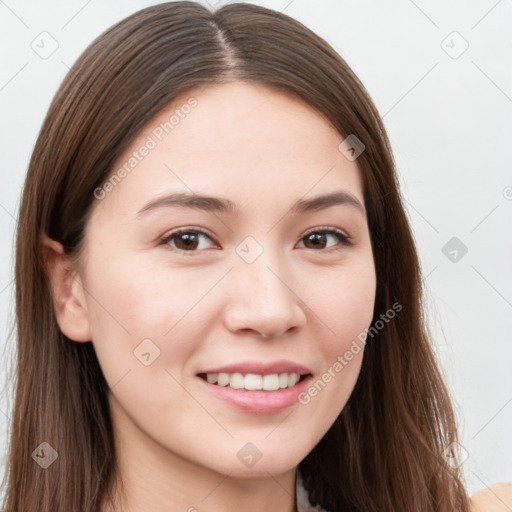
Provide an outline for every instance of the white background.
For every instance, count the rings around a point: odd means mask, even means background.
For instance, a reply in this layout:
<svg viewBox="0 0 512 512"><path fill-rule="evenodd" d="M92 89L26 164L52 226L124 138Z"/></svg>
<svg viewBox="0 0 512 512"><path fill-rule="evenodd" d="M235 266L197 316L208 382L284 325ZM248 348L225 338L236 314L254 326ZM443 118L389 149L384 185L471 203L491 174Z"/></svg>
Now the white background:
<svg viewBox="0 0 512 512"><path fill-rule="evenodd" d="M364 83L382 115L391 140L423 270L433 341L454 400L466 455L464 470L469 494L496 482L512 479L512 268L512 175L510 171L512 159L512 0L462 2L395 0L390 1L270 0L256 3L282 11L304 23L331 44L341 54ZM14 318L13 245L20 192L35 139L53 95L71 65L90 42L106 28L135 11L154 3L141 0L116 0L30 1L0 0L0 37L2 52L0 70L0 240L0 343L2 350L1 383L6 386L0 402L0 456L4 467L7 425L12 400L5 368L13 352L14 337L7 338ZM59 43L55 52L44 60L30 47L45 30ZM454 263L441 250L453 236L457 237L469 250Z"/></svg>

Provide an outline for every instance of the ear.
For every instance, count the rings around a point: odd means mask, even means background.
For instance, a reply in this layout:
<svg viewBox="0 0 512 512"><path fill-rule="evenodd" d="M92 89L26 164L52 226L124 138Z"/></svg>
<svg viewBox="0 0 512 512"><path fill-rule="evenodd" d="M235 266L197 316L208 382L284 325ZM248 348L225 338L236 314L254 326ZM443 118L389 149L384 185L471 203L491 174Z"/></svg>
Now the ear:
<svg viewBox="0 0 512 512"><path fill-rule="evenodd" d="M72 269L68 258L64 252L62 244L49 238L45 233L40 237L40 249L50 288L57 322L61 330L69 339L79 342L91 341L91 334L89 320L81 277L76 270Z"/></svg>

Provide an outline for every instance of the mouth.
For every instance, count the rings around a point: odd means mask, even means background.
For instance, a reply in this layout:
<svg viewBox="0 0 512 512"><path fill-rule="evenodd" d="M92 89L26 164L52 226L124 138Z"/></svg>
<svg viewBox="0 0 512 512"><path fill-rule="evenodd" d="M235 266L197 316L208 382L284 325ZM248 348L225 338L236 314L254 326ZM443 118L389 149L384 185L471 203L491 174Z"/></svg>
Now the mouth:
<svg viewBox="0 0 512 512"><path fill-rule="evenodd" d="M312 373L309 368L289 361L265 362L249 361L225 366L206 369L195 375L206 391L215 398L244 413L255 414L272 414L277 413L297 404L299 395L304 392L312 378Z"/></svg>
<svg viewBox="0 0 512 512"><path fill-rule="evenodd" d="M301 374L294 372L290 372L267 374L247 373L245 374L237 372L232 373L220 372L214 372L210 373L201 373L197 375L210 384L217 386L250 391L277 391L294 387L312 374L308 373Z"/></svg>

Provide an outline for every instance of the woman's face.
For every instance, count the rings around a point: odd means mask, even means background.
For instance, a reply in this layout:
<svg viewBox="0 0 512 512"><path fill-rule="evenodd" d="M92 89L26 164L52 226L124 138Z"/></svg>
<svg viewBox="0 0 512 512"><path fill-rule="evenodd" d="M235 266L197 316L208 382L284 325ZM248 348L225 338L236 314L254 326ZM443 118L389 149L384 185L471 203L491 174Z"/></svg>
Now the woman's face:
<svg viewBox="0 0 512 512"><path fill-rule="evenodd" d="M343 138L311 106L262 86L233 82L186 93L151 122L116 163L110 184L96 190L92 214L86 228L84 255L79 278L84 289L83 301L91 339L109 387L114 428L124 447L142 459L179 460L232 476L248 477L282 473L295 467L321 439L345 405L356 383L363 355L361 334L371 323L377 282L357 162L338 149Z"/></svg>

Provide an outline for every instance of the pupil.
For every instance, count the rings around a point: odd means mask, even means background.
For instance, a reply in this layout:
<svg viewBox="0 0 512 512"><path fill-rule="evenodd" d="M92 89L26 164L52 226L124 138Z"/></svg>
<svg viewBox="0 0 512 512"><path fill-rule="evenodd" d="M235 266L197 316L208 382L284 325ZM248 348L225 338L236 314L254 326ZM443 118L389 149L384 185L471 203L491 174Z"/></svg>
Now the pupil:
<svg viewBox="0 0 512 512"><path fill-rule="evenodd" d="M183 234L178 238L180 241L184 241L184 244L183 244L186 248L197 247L193 244L197 244L196 238L198 237L194 234L186 233L188 234Z"/></svg>
<svg viewBox="0 0 512 512"><path fill-rule="evenodd" d="M313 233L307 237L308 241L312 241L313 243L313 247L317 247L320 245L322 245L322 241L324 241L325 235L318 233ZM319 241L320 243L320 244L318 243Z"/></svg>

